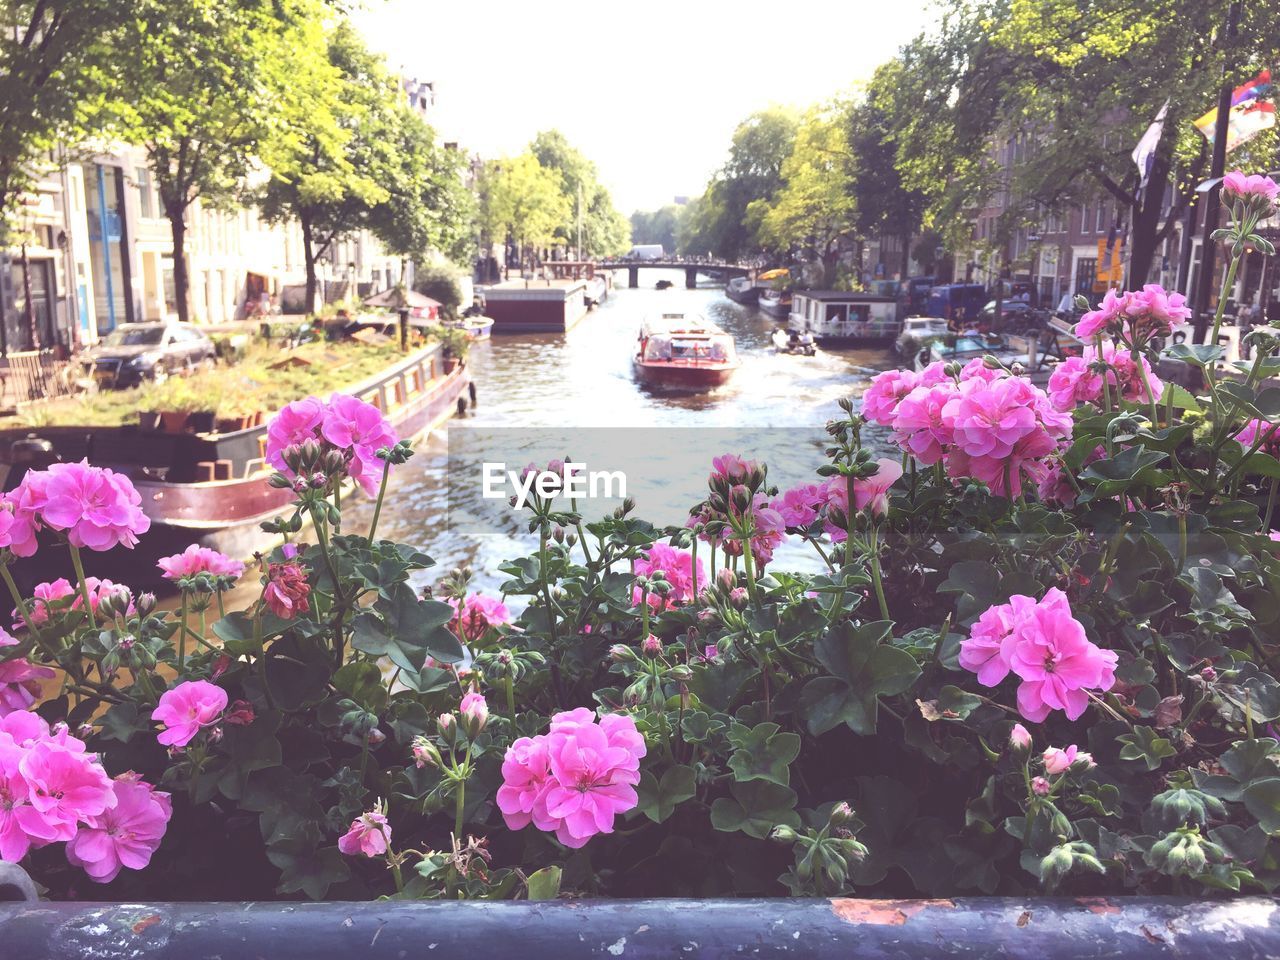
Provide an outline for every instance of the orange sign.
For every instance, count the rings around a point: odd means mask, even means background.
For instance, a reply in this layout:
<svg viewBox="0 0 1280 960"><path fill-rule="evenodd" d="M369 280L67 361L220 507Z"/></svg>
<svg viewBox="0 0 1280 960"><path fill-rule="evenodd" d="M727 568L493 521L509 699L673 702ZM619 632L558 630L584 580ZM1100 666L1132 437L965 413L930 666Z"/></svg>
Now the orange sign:
<svg viewBox="0 0 1280 960"><path fill-rule="evenodd" d="M1100 293L1114 287L1118 287L1123 283L1124 275L1123 255L1124 237L1118 237L1109 242L1106 238L1098 240L1098 253L1095 272L1094 291Z"/></svg>

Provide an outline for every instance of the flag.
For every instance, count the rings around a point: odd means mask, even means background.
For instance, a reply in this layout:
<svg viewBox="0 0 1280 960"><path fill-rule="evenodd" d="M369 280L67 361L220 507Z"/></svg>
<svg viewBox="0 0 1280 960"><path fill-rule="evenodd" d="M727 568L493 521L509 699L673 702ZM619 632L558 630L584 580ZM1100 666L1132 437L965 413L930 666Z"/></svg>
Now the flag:
<svg viewBox="0 0 1280 960"><path fill-rule="evenodd" d="M1149 126L1139 141L1132 154L1132 158L1138 169L1140 176L1139 190L1145 188L1152 166L1155 152L1161 139L1169 103L1167 99L1160 109L1154 120Z"/></svg>
<svg viewBox="0 0 1280 960"><path fill-rule="evenodd" d="M1275 125L1275 104L1263 98L1272 92L1270 69L1263 69L1251 80L1233 90L1229 117L1226 149L1228 153L1249 140L1258 133ZM1195 125L1209 142L1213 142L1217 120L1217 108L1215 107L1195 121Z"/></svg>

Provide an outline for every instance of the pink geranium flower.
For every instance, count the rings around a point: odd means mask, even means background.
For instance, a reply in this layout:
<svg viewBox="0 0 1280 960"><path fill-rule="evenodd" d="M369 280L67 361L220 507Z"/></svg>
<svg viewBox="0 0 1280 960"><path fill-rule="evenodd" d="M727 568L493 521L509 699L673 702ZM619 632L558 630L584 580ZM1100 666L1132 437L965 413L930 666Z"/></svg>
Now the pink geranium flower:
<svg viewBox="0 0 1280 960"><path fill-rule="evenodd" d="M198 733L201 729L217 723L228 704L228 696L226 691L214 684L203 680L183 682L161 695L157 706L152 713L152 719L165 727L156 739L165 746L185 747Z"/></svg>
<svg viewBox="0 0 1280 960"><path fill-rule="evenodd" d="M35 517L30 511L19 509L17 496L6 494L0 497L0 548L7 548L17 557L28 557L35 554L37 547Z"/></svg>
<svg viewBox="0 0 1280 960"><path fill-rule="evenodd" d="M819 484L802 484L785 491L772 501L771 505L782 517L788 529L804 530L811 526L818 517L820 508L824 500L823 487Z"/></svg>
<svg viewBox="0 0 1280 960"><path fill-rule="evenodd" d="M325 406L317 397L308 397L301 400L291 402L281 409L268 423L266 449L266 461L278 470L288 472L284 457L285 450L311 440L318 440L319 429L325 415Z"/></svg>
<svg viewBox="0 0 1280 960"><path fill-rule="evenodd" d="M883 516L888 510L888 492L895 482L901 478L903 471L901 465L895 460L882 458L877 461L879 468L875 474L869 477L856 479L854 483L854 492L855 508L860 511L869 510L874 516Z"/></svg>
<svg viewBox="0 0 1280 960"><path fill-rule="evenodd" d="M456 598L448 597L446 601L454 609L455 615L449 624L450 628L459 639L470 642L477 642L490 630L512 622L512 618L507 607L499 600L476 593L468 596L460 603Z"/></svg>
<svg viewBox="0 0 1280 960"><path fill-rule="evenodd" d="M1011 636L1008 658L1011 670L1022 680L1017 693L1018 710L1027 719L1040 723L1053 709L1062 709L1070 720L1078 719L1088 705L1088 690L1108 691L1114 684L1114 671L1118 658L1114 652L1100 649L1086 638L1082 625L1072 617L1067 606L1040 605L1031 615L1016 626Z"/></svg>
<svg viewBox="0 0 1280 960"><path fill-rule="evenodd" d="M97 816L89 817L65 847L68 862L83 869L94 882L107 883L115 878L124 867L137 871L145 868L161 842L172 814L169 794L153 790L153 786L127 775L114 781L115 805Z"/></svg>
<svg viewBox="0 0 1280 960"><path fill-rule="evenodd" d="M42 681L51 679L57 675L53 669L34 665L24 658L0 662L0 717L15 711L27 711L40 695Z"/></svg>
<svg viewBox="0 0 1280 960"><path fill-rule="evenodd" d="M77 823L99 815L117 803L110 780L95 757L83 752L83 743L77 751L53 740L41 740L29 747L19 760L18 769L28 786L27 800L46 826L51 828L56 840L70 840L75 835Z"/></svg>
<svg viewBox="0 0 1280 960"><path fill-rule="evenodd" d="M1246 199L1253 197L1261 197L1268 201L1275 201L1280 188L1272 178L1261 175L1247 175L1239 170L1234 170L1224 176L1222 188L1225 195Z"/></svg>
<svg viewBox="0 0 1280 960"><path fill-rule="evenodd" d="M692 553L680 550L662 542L656 542L645 549L641 557L635 561L635 575L649 577L660 571L673 589L665 597L650 593L647 599L652 608L672 608L691 602L705 585L706 577L704 564L699 560L695 577ZM633 603L640 603L643 591L636 586L633 590Z"/></svg>
<svg viewBox="0 0 1280 960"><path fill-rule="evenodd" d="M913 371L901 370L891 370L876 374L862 398L862 414L869 420L884 426L891 426L899 402L909 393L919 385L920 376Z"/></svg>
<svg viewBox="0 0 1280 960"><path fill-rule="evenodd" d="M244 573L244 564L210 548L192 544L181 553L159 559L157 565L161 570L165 579L175 581L203 574L226 581L234 581Z"/></svg>
<svg viewBox="0 0 1280 960"><path fill-rule="evenodd" d="M923 465L932 465L942 459L946 450L953 442L952 421L943 414L946 406L960 391L950 380L930 387L919 386L906 395L898 405L892 423L895 441Z"/></svg>
<svg viewBox="0 0 1280 960"><path fill-rule="evenodd" d="M747 460L736 454L723 454L713 458L712 463L713 476L718 476L726 479L731 483L743 483L753 471L757 469L758 465L755 461Z"/></svg>
<svg viewBox="0 0 1280 960"><path fill-rule="evenodd" d="M348 856L378 857L386 853L391 835L391 828L384 813L375 808L354 819L347 832L338 841L339 851Z"/></svg>
<svg viewBox="0 0 1280 960"><path fill-rule="evenodd" d="M1105 333L1114 333L1119 331L1121 318L1126 304L1125 299L1112 290L1107 290L1098 308L1085 313L1075 326L1074 333L1079 339L1087 341Z"/></svg>
<svg viewBox="0 0 1280 960"><path fill-rule="evenodd" d="M57 463L50 466L40 484L38 509L33 512L43 526L65 532L70 543L75 547L104 551L120 545L130 548L136 545L138 536L149 530L150 521L140 508L141 498L128 478L108 469L89 465L86 460L75 463Z"/></svg>
<svg viewBox="0 0 1280 960"><path fill-rule="evenodd" d="M943 416L951 424L956 447L971 457L990 457L1001 459L1009 457L1017 441L1036 430L1037 424L1035 407L1036 389L1023 378L1008 377L990 383L977 379L967 381L961 385L959 393L945 404Z"/></svg>
<svg viewBox="0 0 1280 960"><path fill-rule="evenodd" d="M1053 775L1058 775L1066 772L1073 764L1080 762L1085 764L1092 765L1092 758L1089 753L1078 750L1077 746L1073 744L1064 749L1052 747L1046 749L1042 756L1046 773Z"/></svg>
<svg viewBox="0 0 1280 960"><path fill-rule="evenodd" d="M501 769L503 781L496 794L496 801L508 827L513 830L521 829L534 820L535 813L539 816L538 829L554 832L557 823L546 814L545 797L550 769L545 735L533 738L523 737L515 740L506 752Z"/></svg>
<svg viewBox="0 0 1280 960"><path fill-rule="evenodd" d="M268 582L263 593L263 600L271 612L282 619L291 619L297 616L308 607L310 588L305 567L301 563L292 562L288 563L272 563L268 565Z"/></svg>
<svg viewBox="0 0 1280 960"><path fill-rule="evenodd" d="M1258 449L1273 456L1280 455L1280 425L1257 419L1252 419L1235 435L1235 439L1247 450L1252 449L1257 443Z"/></svg>

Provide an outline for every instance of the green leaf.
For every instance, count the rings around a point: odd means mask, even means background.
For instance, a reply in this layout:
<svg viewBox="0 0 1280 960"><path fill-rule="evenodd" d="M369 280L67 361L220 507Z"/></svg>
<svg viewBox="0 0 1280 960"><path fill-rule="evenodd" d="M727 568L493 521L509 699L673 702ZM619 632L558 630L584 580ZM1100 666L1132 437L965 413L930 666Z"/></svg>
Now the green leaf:
<svg viewBox="0 0 1280 960"><path fill-rule="evenodd" d="M294 711L319 702L326 696L332 661L331 653L318 638L302 637L289 632L271 645L266 652L265 667L266 682L274 704L283 710Z"/></svg>
<svg viewBox="0 0 1280 960"><path fill-rule="evenodd" d="M1163 759L1176 755L1176 750L1168 739L1161 737L1156 729L1150 726L1135 726L1132 732L1116 737L1117 741L1123 745L1119 753L1120 759L1134 761L1139 760L1143 761L1148 771L1155 771L1160 767Z"/></svg>
<svg viewBox="0 0 1280 960"><path fill-rule="evenodd" d="M282 872L277 890L281 893L304 893L313 900L319 900L323 898L331 885L347 879L350 875L346 861L336 846L312 850L295 851L278 847L268 847L267 857Z"/></svg>
<svg viewBox="0 0 1280 960"><path fill-rule="evenodd" d="M1167 474L1154 466L1167 458L1164 453L1146 450L1143 446L1135 445L1119 452L1111 458L1100 460L1090 465L1083 473L1081 479L1094 485L1091 495L1095 497L1113 497L1135 486L1159 486L1168 480Z"/></svg>
<svg viewBox="0 0 1280 960"><path fill-rule="evenodd" d="M780 726L775 723L762 723L750 728L741 723L733 722L727 735L735 751L729 761L729 766L739 782L759 779L785 786L789 785L789 766L799 753L801 742L798 734L780 732Z"/></svg>
<svg viewBox="0 0 1280 960"><path fill-rule="evenodd" d="M1197 414L1203 413L1203 409L1197 399L1184 388L1174 383L1166 383L1160 403L1170 400L1175 408L1185 410Z"/></svg>
<svg viewBox="0 0 1280 960"><path fill-rule="evenodd" d="M333 684L338 691L346 695L372 713L379 713L386 704L388 695L382 672L376 664L365 661L347 663L333 675Z"/></svg>
<svg viewBox="0 0 1280 960"><path fill-rule="evenodd" d="M528 875L526 882L528 899L532 901L555 900L558 896L561 885L562 869L557 866L548 866Z"/></svg>
<svg viewBox="0 0 1280 960"><path fill-rule="evenodd" d="M908 653L883 641L892 630L892 622L877 621L856 626L843 622L827 630L815 644L815 652L819 660L833 676L811 679L802 692L800 709L811 732L818 735L844 723L857 733L867 735L874 734L879 697L900 694L909 688L921 673L917 663Z"/></svg>
<svg viewBox="0 0 1280 960"><path fill-rule="evenodd" d="M1256 781L1243 791L1243 800L1246 808L1258 821L1263 830L1272 835L1280 834L1280 776Z"/></svg>
<svg viewBox="0 0 1280 960"><path fill-rule="evenodd" d="M441 662L451 663L460 661L464 654L461 644L447 626L454 613L448 604L433 600L421 601L407 585L401 584L390 599L380 598L371 609L360 613L352 622L352 644L357 650L377 657L386 656L397 666L414 674L423 668L427 655Z"/></svg>
<svg viewBox="0 0 1280 960"><path fill-rule="evenodd" d="M719 798L713 804L711 810L711 823L716 830L727 832L741 831L756 839L766 839L775 826L783 824L796 828L800 826L800 819L794 809L797 797L793 790L770 782L757 780L744 783L732 783L729 788L733 798Z"/></svg>
<svg viewBox="0 0 1280 960"><path fill-rule="evenodd" d="M103 739L127 743L135 734L148 731L150 726L148 719L139 716L137 704L128 701L112 706L101 716L99 736Z"/></svg>
<svg viewBox="0 0 1280 960"><path fill-rule="evenodd" d="M644 772L636 788L639 799L638 807L643 814L659 824L669 818L678 804L693 797L696 792L696 781L695 772L690 766L678 765L666 769L659 780L649 771Z"/></svg>
<svg viewBox="0 0 1280 960"><path fill-rule="evenodd" d="M1171 344L1163 353L1163 356L1171 359L1185 361L1203 369L1225 356L1222 347L1214 345L1192 344Z"/></svg>

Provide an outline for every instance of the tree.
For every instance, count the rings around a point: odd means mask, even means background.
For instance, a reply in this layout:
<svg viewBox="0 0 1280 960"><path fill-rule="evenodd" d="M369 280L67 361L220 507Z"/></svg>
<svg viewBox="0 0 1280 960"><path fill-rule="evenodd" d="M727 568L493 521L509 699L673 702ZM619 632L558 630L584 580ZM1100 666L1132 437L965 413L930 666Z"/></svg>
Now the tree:
<svg viewBox="0 0 1280 960"><path fill-rule="evenodd" d="M530 151L516 157L487 162L482 169L478 185L479 212L478 217L482 235L490 240L504 240L509 237L519 245L522 262L533 253L532 248L548 245L555 241L558 229L567 221L571 208L563 190L563 182L560 172L543 167Z"/></svg>
<svg viewBox="0 0 1280 960"><path fill-rule="evenodd" d="M664 250L673 252L677 250L677 237L683 217L688 208L671 204L654 211L637 211L632 214L630 220L632 244L661 244Z"/></svg>
<svg viewBox="0 0 1280 960"><path fill-rule="evenodd" d="M112 75L112 58L123 17L129 13L128 5L114 0L6 0L3 7L3 34L0 38L0 76L3 80L3 93L0 97L0 242L18 209L20 196L34 185L40 165L59 144L76 144L105 117L103 108L116 91Z"/></svg>
<svg viewBox="0 0 1280 960"><path fill-rule="evenodd" d="M556 235L558 241L566 246L578 247L578 227L580 223L582 241L579 256L592 258L620 253L625 250L630 233L627 221L615 208L608 190L599 183L597 170L594 164L569 143L559 130L539 132L530 145L530 151L543 168L560 173L563 194L569 205L569 219L557 226Z"/></svg>
<svg viewBox="0 0 1280 960"><path fill-rule="evenodd" d="M770 200L783 184L782 166L792 152L799 120L794 111L779 107L772 107L751 115L736 127L731 143L728 160L710 181L697 211L698 219L692 234L708 251L728 260L736 260L758 251L766 234L761 234L759 217L766 207L756 206L754 215L748 211L753 202Z"/></svg>
<svg viewBox="0 0 1280 960"><path fill-rule="evenodd" d="M285 101L285 90L313 90L317 77L329 77L320 17L322 5L312 0L137 0L132 4L121 67L127 70L128 91L126 116L132 140L145 146L165 216L169 220L173 246L174 288L179 320L190 320L190 280L185 248L187 211L196 200L214 207L238 199Z"/></svg>
<svg viewBox="0 0 1280 960"><path fill-rule="evenodd" d="M1130 226L1130 286L1147 280L1156 250L1206 172L1207 145L1189 122L1213 106L1221 79L1240 84L1280 56L1280 15L1267 5L1249 4L1236 39L1222 35L1230 0L1211 0L1191 5L1169 0L999 0L969 0L952 8L933 34L919 38L904 49L890 94L898 164L908 185L923 190L929 198L928 219L954 236L971 220L972 209L998 197L1010 199L1001 218L1000 237L1104 191L1117 200ZM1166 125L1143 191L1130 152L1166 101ZM992 163L992 151L1011 143L1017 147L1012 163ZM1267 135L1240 154L1274 152L1275 139Z"/></svg>
<svg viewBox="0 0 1280 960"><path fill-rule="evenodd" d="M843 107L810 110L800 124L792 151L781 167L783 185L771 202L757 201L750 214L759 217L761 239L775 249L788 251L795 259L821 264L824 284L834 284L840 257L858 243L856 202L852 189L852 172L856 163L848 141L848 124Z"/></svg>

